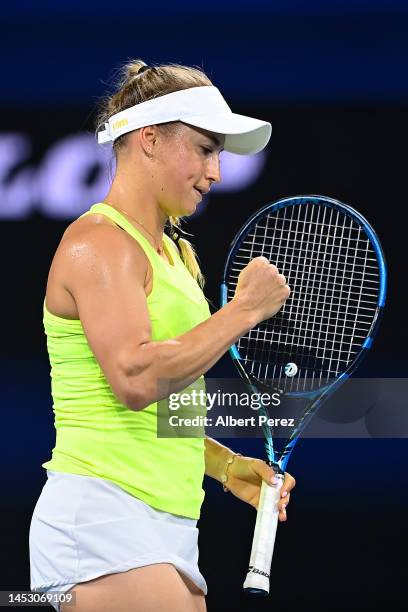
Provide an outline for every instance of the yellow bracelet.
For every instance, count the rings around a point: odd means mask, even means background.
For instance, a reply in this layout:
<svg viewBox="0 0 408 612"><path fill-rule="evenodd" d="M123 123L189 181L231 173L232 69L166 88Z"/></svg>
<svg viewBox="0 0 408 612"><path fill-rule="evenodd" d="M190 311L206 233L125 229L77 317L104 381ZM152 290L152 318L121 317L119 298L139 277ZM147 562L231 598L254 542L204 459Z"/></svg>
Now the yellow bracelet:
<svg viewBox="0 0 408 612"><path fill-rule="evenodd" d="M242 456L241 453L235 453L230 457L229 457L226 463L225 469L224 472L221 477L221 481L223 486L223 491L225 492L229 492L229 490L225 485L228 479L228 475L227 471L230 464L232 464L236 456Z"/></svg>

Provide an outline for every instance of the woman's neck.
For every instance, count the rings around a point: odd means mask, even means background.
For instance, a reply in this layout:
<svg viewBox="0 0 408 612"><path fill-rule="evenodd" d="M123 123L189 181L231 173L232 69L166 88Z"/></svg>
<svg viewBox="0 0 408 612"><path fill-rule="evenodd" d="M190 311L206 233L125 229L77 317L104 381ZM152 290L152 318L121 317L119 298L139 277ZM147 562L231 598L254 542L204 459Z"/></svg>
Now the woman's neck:
<svg viewBox="0 0 408 612"><path fill-rule="evenodd" d="M115 208L133 222L138 230L142 230L146 237L152 244L157 251L161 254L164 228L167 218L163 213L155 201L148 202L148 198L142 199L134 194L133 197L123 189L114 189L113 184L111 189L104 200L104 202Z"/></svg>

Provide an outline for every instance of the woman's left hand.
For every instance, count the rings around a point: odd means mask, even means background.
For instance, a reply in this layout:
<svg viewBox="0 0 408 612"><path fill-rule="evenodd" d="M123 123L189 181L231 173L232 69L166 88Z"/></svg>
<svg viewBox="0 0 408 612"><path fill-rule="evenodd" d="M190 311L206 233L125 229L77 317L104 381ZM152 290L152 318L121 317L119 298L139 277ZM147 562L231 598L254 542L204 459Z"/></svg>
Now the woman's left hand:
<svg viewBox="0 0 408 612"><path fill-rule="evenodd" d="M270 485L274 475L273 469L263 460L249 457L240 456L238 455L228 467L228 478L225 485L235 496L251 505L257 509L258 507L262 482L263 480ZM295 480L289 473L285 472L285 478L280 493L280 500L278 504L280 521L287 521L286 507L290 499L290 492L296 484Z"/></svg>

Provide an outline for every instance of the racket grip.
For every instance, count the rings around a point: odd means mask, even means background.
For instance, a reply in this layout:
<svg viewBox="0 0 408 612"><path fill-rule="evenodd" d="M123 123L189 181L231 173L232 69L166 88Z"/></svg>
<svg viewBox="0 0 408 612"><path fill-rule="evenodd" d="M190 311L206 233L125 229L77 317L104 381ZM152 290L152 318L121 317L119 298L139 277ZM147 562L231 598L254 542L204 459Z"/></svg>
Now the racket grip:
<svg viewBox="0 0 408 612"><path fill-rule="evenodd" d="M247 575L243 587L245 591L256 594L265 595L269 594L269 580L271 564L278 521L278 503L280 499L280 492L284 479L284 475L278 474L274 474L278 482L277 485L268 485L263 480L262 484L253 539L249 566Z"/></svg>

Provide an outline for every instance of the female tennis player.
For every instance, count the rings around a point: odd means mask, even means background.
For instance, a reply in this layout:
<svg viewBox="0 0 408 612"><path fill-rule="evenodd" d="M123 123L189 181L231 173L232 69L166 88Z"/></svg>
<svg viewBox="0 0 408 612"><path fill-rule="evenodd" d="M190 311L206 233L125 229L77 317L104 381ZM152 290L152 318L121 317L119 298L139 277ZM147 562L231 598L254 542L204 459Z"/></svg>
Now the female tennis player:
<svg viewBox="0 0 408 612"><path fill-rule="evenodd" d="M266 147L272 127L266 122L232 113L221 94L201 70L173 64L151 67L136 59L124 66L116 92L105 100L98 122L98 142L112 142L116 160L116 173L107 196L71 224L62 237L50 269L44 303L44 324L51 367L51 382L57 441L50 460L43 464L48 478L35 507L30 528L31 587L32 591L76 593L76 605L53 603L56 610L83 612L204 612L207 585L198 568L197 524L204 495L202 484L204 473L224 484L235 496L257 508L262 480L273 486L274 471L261 459L242 456L209 438L158 438L156 428L158 401L195 384L242 334L277 313L290 293L284 277L264 258L254 259L241 273L234 299L211 316L202 288L202 277L192 246L177 230L180 217L190 216L213 183L221 181L219 156L222 149L240 154L252 154ZM281 493L279 520L284 521L294 479L287 473ZM163 230L170 223L172 238Z"/></svg>

